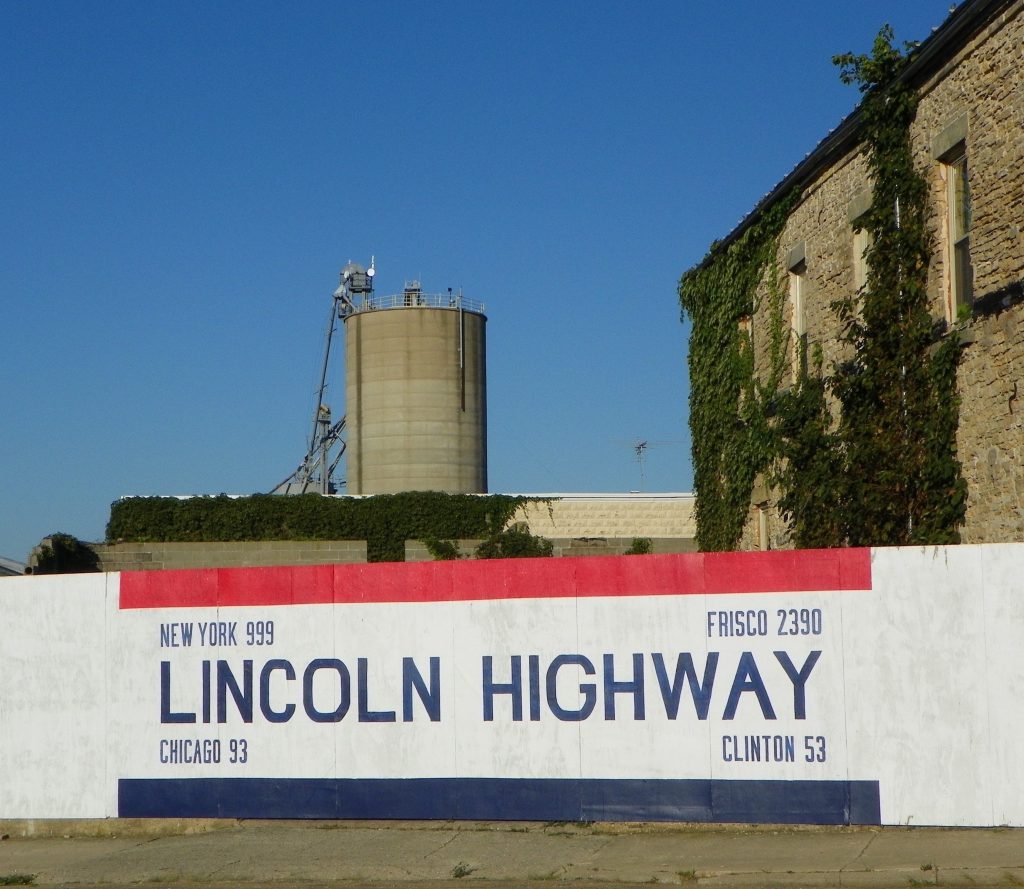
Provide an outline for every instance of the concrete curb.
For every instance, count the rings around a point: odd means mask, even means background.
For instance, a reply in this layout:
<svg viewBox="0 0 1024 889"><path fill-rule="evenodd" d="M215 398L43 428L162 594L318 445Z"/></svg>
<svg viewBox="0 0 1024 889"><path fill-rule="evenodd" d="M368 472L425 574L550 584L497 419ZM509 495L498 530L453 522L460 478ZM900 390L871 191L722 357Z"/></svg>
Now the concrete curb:
<svg viewBox="0 0 1024 889"><path fill-rule="evenodd" d="M536 882L572 882L575 888L649 883L719 887L791 886L904 887L912 885L1024 886L1024 829L851 828L729 825L524 823L507 822L284 822L215 820L0 822L0 875L33 874L37 885L129 885L143 883L201 884L205 887L291 885L314 889L320 886L454 886L486 881L490 889Z"/></svg>

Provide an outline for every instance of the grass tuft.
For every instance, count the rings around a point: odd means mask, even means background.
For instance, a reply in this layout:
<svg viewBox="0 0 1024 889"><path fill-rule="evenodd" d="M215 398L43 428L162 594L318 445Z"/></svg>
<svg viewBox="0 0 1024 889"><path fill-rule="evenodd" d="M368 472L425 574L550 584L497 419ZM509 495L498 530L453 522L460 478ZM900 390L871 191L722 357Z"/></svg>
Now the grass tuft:
<svg viewBox="0 0 1024 889"><path fill-rule="evenodd" d="M451 876L457 879L467 876L474 872L476 868L461 861L451 870Z"/></svg>

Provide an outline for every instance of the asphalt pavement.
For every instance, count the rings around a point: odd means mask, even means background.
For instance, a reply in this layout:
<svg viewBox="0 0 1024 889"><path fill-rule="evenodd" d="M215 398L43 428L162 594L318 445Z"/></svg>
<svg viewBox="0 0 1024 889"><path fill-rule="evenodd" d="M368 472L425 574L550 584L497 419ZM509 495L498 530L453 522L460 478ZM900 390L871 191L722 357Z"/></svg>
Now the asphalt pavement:
<svg viewBox="0 0 1024 889"><path fill-rule="evenodd" d="M505 889L537 883L571 883L575 889L656 883L708 887L785 887L1024 886L1024 829L851 828L731 825L471 822L381 822L186 820L110 820L106 821L0 821L0 885L104 887L136 886L217 889L267 889L271 887L409 889L456 886L460 889Z"/></svg>

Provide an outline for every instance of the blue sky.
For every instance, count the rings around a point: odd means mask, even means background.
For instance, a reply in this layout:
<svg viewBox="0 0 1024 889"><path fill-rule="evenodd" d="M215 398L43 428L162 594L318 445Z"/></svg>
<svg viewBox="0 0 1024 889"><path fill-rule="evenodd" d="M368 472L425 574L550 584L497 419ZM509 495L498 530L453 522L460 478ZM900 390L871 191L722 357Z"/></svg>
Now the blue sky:
<svg viewBox="0 0 1024 889"><path fill-rule="evenodd" d="M489 487L498 492L629 491L641 484L631 441L655 440L645 462L645 491L686 491L693 487L687 421L686 326L678 319L677 278L738 222L857 103L856 89L842 85L829 59L842 51L867 52L881 24L892 23L899 39L923 39L946 18L950 0L756 3L634 2L245 2L60 2L0 1L0 322L0 554L22 560L43 535L57 530L101 540L112 501L124 494L247 493L267 490L293 470L304 454L330 297L345 261L376 258L378 295L400 291L406 279L419 278L429 293L459 288L488 307ZM334 361L328 402L343 405L342 364Z"/></svg>

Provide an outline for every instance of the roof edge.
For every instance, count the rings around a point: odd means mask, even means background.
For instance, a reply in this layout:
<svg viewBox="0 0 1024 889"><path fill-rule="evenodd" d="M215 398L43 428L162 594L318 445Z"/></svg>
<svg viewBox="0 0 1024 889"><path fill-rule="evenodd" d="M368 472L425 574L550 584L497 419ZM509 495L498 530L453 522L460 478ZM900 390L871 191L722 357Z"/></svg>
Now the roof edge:
<svg viewBox="0 0 1024 889"><path fill-rule="evenodd" d="M918 84L925 80L949 59L949 49L957 49L1008 8L1016 4L1020 0L966 0L926 39L919 44L912 59L900 76L898 82ZM744 234L765 211L797 187L804 188L823 170L861 141L863 100L808 155L767 194L752 209L727 235L715 244L716 249L727 248ZM693 269L705 266L710 252Z"/></svg>

